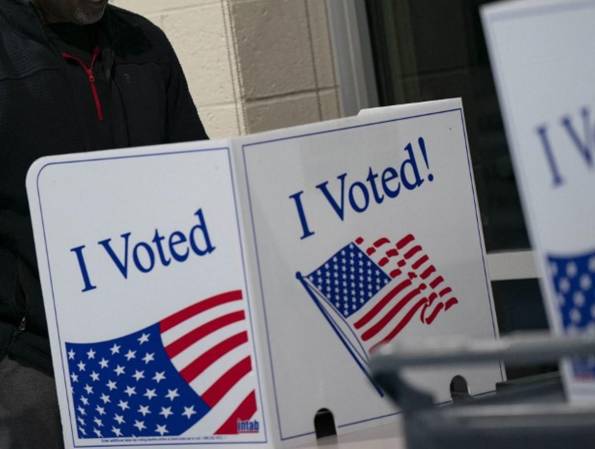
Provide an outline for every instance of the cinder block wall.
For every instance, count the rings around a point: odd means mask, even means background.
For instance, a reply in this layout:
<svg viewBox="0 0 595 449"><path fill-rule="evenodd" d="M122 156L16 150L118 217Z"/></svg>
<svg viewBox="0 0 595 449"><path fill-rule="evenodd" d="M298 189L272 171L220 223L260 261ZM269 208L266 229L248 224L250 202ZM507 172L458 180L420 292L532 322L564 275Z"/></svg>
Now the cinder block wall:
<svg viewBox="0 0 595 449"><path fill-rule="evenodd" d="M233 136L335 118L340 115L338 89L328 25L326 0L112 0L113 4L144 15L164 30L176 51L186 74L191 92L207 130L212 138Z"/></svg>

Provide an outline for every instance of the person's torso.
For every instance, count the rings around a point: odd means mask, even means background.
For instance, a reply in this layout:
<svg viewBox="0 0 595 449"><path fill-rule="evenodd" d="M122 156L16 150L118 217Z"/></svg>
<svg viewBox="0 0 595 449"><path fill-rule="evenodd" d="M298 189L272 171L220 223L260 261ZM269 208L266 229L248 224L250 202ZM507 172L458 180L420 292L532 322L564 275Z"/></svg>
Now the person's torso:
<svg viewBox="0 0 595 449"><path fill-rule="evenodd" d="M33 39L8 21L0 6L0 268L0 324L18 327L25 317L34 334L45 335L47 331L39 286L25 186L26 173L30 165L42 156L115 148L166 143L168 61L152 48L149 42L140 36L136 41L132 40L126 52L114 52L108 45L103 48L92 73L92 82L88 71L75 60L63 57L64 49L44 31ZM40 19L32 12L23 20L38 21L37 26L42 29ZM0 354L6 341L0 328ZM31 29L32 25L29 21L26 26ZM91 61L83 61L88 66Z"/></svg>

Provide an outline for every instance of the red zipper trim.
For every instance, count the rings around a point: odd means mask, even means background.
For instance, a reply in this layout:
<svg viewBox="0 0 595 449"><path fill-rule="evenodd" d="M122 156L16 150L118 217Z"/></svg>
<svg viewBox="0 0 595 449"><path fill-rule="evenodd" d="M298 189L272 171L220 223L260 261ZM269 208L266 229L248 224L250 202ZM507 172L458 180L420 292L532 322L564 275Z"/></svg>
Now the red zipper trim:
<svg viewBox="0 0 595 449"><path fill-rule="evenodd" d="M98 120L103 122L104 118L104 113L103 108L97 89L95 76L93 70L98 57L101 52L101 48L97 47L92 51L92 58L90 66L88 66L79 58L67 52L63 52L62 55L64 59L74 61L82 67L88 79L91 92L95 106Z"/></svg>

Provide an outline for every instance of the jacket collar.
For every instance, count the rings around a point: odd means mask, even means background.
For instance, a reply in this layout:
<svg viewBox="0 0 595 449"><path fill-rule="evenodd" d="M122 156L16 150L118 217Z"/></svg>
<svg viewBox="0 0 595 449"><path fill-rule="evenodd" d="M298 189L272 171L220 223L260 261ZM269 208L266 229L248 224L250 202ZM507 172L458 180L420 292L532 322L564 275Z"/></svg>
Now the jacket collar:
<svg viewBox="0 0 595 449"><path fill-rule="evenodd" d="M4 15L8 25L13 27L18 32L33 40L48 45L49 41L45 31L43 18L41 13L31 0L0 0L0 16ZM102 46L107 46L116 50L119 39L119 34L114 20L113 7L108 4L104 16L100 22L100 27L103 38Z"/></svg>

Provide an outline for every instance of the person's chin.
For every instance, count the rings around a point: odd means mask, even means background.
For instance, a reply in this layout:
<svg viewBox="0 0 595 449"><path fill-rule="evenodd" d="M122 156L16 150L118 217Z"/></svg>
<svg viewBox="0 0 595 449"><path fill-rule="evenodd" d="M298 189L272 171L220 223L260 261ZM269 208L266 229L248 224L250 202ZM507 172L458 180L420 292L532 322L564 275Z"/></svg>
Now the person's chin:
<svg viewBox="0 0 595 449"><path fill-rule="evenodd" d="M107 0L87 0L84 6L79 9L75 14L75 22L80 25L89 25L98 22L103 16L108 3Z"/></svg>

